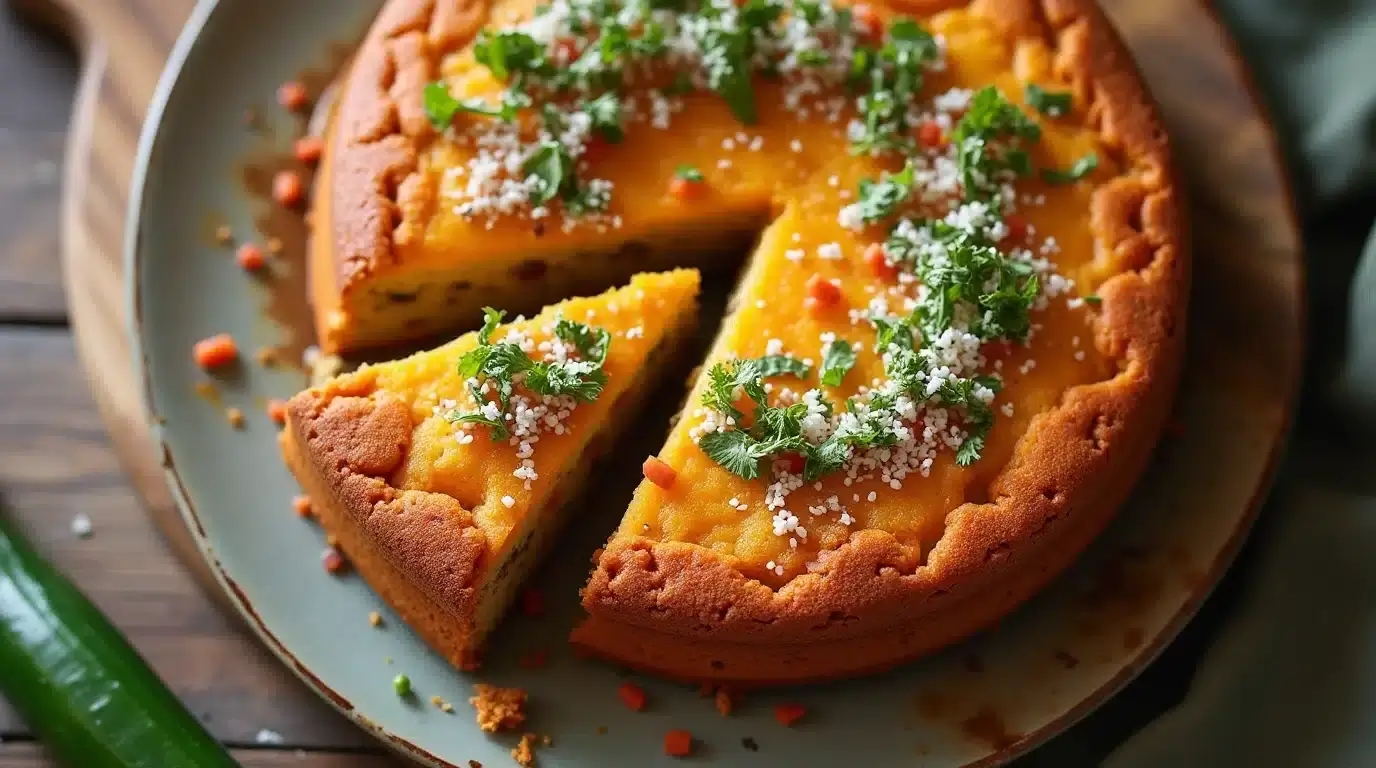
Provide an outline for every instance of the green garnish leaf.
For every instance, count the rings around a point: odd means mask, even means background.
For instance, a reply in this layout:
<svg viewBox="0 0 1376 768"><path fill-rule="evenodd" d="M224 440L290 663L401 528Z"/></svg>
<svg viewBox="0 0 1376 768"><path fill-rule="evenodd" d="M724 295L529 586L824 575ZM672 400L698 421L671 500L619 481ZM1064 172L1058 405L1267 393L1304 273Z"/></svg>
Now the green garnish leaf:
<svg viewBox="0 0 1376 768"><path fill-rule="evenodd" d="M838 339L829 344L823 356L820 378L822 384L829 386L839 386L848 372L855 366L857 359L856 349L847 341Z"/></svg>
<svg viewBox="0 0 1376 768"><path fill-rule="evenodd" d="M545 140L523 165L523 172L538 179L539 183L532 191L531 203L535 205L544 205L564 193L567 187L576 186L574 160L562 144L552 140Z"/></svg>
<svg viewBox="0 0 1376 768"><path fill-rule="evenodd" d="M767 355L756 359L760 378L767 378L782 375L791 375L804 380L809 374L809 366L802 361L792 357L783 355Z"/></svg>
<svg viewBox="0 0 1376 768"><path fill-rule="evenodd" d="M483 307L484 323L479 332L480 344L485 345L490 344L491 335L494 332L506 315L505 311L496 309L491 307Z"/></svg>
<svg viewBox="0 0 1376 768"><path fill-rule="evenodd" d="M1024 142L1036 142L1040 137L1041 129L1014 104L1006 99L994 86L987 86L975 94L969 108L956 127L953 137L957 150L957 161L966 200L986 199L997 192L1001 175L1008 172L1022 177L1031 171L1030 159L1022 146Z"/></svg>
<svg viewBox="0 0 1376 768"><path fill-rule="evenodd" d="M443 82L435 81L426 84L423 90L423 109L432 126L438 131L442 131L451 124L455 116L462 108L462 103L451 95Z"/></svg>
<svg viewBox="0 0 1376 768"><path fill-rule="evenodd" d="M1033 83L1029 83L1025 88L1025 99L1029 105L1043 114L1053 117L1060 117L1069 113L1072 103L1072 94L1068 92L1058 92L1048 91Z"/></svg>
<svg viewBox="0 0 1376 768"><path fill-rule="evenodd" d="M747 480L752 480L760 476L759 463L761 456L758 452L759 443L744 431L737 430L710 432L700 437L698 445L710 458L729 471Z"/></svg>
<svg viewBox="0 0 1376 768"><path fill-rule="evenodd" d="M604 363L610 346L611 334L605 329L559 318L555 326L555 335L564 341L575 345L583 359L600 365Z"/></svg>
<svg viewBox="0 0 1376 768"><path fill-rule="evenodd" d="M892 319L872 315L871 320L877 330L876 346L880 353L886 352L891 345L897 345L900 349L913 350L914 346L913 327L907 319Z"/></svg>
<svg viewBox="0 0 1376 768"><path fill-rule="evenodd" d="M591 126L594 131L608 142L614 144L620 143L624 137L624 131L622 123L622 110L620 98L614 92L607 92L587 102L581 109L591 118Z"/></svg>
<svg viewBox="0 0 1376 768"><path fill-rule="evenodd" d="M507 80L515 73L527 73L538 74L547 70L549 66L545 47L529 35L518 31L499 31L483 30L473 48L475 60L489 69L498 80Z"/></svg>
<svg viewBox="0 0 1376 768"><path fill-rule="evenodd" d="M462 412L454 411L444 417L452 423L466 423L477 424L489 427L491 431L491 438L496 441L502 441L509 437L510 433L502 420L489 418L478 412Z"/></svg>
<svg viewBox="0 0 1376 768"><path fill-rule="evenodd" d="M1100 296L1091 294L1084 297L1083 300L1087 303L1091 305L1097 306L1102 303L1102 299Z"/></svg>
<svg viewBox="0 0 1376 768"><path fill-rule="evenodd" d="M699 169L690 165L681 165L675 170L675 177L694 183L701 183L704 179L703 175Z"/></svg>
<svg viewBox="0 0 1376 768"><path fill-rule="evenodd" d="M1081 179L1093 171L1098 167L1097 155L1091 151L1079 159L1068 170L1042 169L1042 177L1048 184L1067 184Z"/></svg>
<svg viewBox="0 0 1376 768"><path fill-rule="evenodd" d="M586 361L570 361L562 364L552 363L535 365L528 373L525 382L526 386L536 393L545 396L569 395L582 402L591 402L599 396L608 380L606 374L599 365Z"/></svg>
<svg viewBox="0 0 1376 768"><path fill-rule="evenodd" d="M869 179L861 179L858 188L859 195L857 201L862 219L867 223L873 223L893 215L899 205L908 199L912 187L914 175L912 164L908 163L902 171L879 182L874 182Z"/></svg>

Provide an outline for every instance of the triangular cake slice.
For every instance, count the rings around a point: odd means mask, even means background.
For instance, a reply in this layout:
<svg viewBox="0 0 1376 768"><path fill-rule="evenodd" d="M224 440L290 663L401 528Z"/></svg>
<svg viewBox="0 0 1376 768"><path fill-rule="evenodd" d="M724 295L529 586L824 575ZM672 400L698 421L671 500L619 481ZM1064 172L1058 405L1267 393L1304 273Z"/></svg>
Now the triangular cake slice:
<svg viewBox="0 0 1376 768"><path fill-rule="evenodd" d="M282 441L286 461L309 495L318 518L365 580L432 646L458 667L472 667L483 641L562 522L562 509L588 475L587 458L601 454L628 423L679 339L694 327L700 278L696 270L636 275L628 286L589 298L571 299L549 307L532 319L502 324L499 312L490 312L484 327L433 350L343 375L292 397Z"/></svg>

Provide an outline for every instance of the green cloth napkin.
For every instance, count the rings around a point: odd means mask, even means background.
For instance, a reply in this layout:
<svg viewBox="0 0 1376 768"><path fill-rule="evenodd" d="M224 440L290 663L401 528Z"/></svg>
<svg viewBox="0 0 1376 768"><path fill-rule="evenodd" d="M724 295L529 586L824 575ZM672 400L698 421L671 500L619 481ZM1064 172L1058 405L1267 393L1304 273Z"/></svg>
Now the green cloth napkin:
<svg viewBox="0 0 1376 768"><path fill-rule="evenodd" d="M1110 768L1155 768L1159 766L1376 766L1376 447L1376 192L1376 2L1357 0L1220 0L1216 4L1237 39L1266 97L1285 145L1305 233L1309 282L1309 357L1296 431L1275 489L1231 584L1209 604L1204 628L1184 641L1202 649L1183 700L1137 732L1104 761ZM1152 669L1144 685L1171 674Z"/></svg>
<svg viewBox="0 0 1376 768"><path fill-rule="evenodd" d="M1273 493L1238 563L1192 624L1141 677L1084 722L1018 762L1018 767L1107 765L1111 768L1291 768L1376 766L1376 230L1376 0L1215 0L1214 4L1237 39L1264 94L1284 145L1305 232L1309 287L1308 362L1295 431Z"/></svg>

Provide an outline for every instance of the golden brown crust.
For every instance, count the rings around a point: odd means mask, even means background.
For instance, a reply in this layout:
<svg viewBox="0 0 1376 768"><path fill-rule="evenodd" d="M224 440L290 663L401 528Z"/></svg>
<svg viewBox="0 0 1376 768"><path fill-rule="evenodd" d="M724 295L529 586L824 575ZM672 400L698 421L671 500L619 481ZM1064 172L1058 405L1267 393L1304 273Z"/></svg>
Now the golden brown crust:
<svg viewBox="0 0 1376 768"><path fill-rule="evenodd" d="M730 560L704 548L678 543L614 539L602 553L583 596L592 618L573 633L576 645L626 664L678 678L761 684L823 679L884 669L953 642L999 619L1066 566L1106 524L1145 468L1169 412L1181 364L1188 279L1184 229L1165 131L1127 51L1092 0L973 0L971 10L995 21L1011 36L1044 40L1055 53L1054 69L1090 107L1088 117L1124 173L1095 191L1089 223L1096 238L1096 260L1118 272L1097 290L1103 302L1095 326L1095 344L1105 356L1120 362L1113 379L1068 390L1059 406L1036 417L1018 443L1011 461L988 487L988 503L966 503L947 515L945 532L923 563L915 562L889 533L863 530L777 591L742 575Z"/></svg>
<svg viewBox="0 0 1376 768"><path fill-rule="evenodd" d="M449 495L396 489L385 479L400 468L412 434L411 412L402 401L385 393L359 390L327 394L309 389L288 401L288 427L283 433L283 449L287 462L310 496L318 518L366 580L432 646L458 667L472 667L476 659L474 623L478 593L475 583L488 551L487 539L473 523L472 515Z"/></svg>
<svg viewBox="0 0 1376 768"><path fill-rule="evenodd" d="M333 181L320 202L330 209L332 256L339 294L346 294L361 277L395 258L394 237L405 241L420 234L399 230L403 211L427 199L416 172L419 149L435 135L422 109L422 89L434 76L436 63L443 54L468 42L486 18L486 0L393 0L386 4L361 46L342 89L337 115L331 126Z"/></svg>

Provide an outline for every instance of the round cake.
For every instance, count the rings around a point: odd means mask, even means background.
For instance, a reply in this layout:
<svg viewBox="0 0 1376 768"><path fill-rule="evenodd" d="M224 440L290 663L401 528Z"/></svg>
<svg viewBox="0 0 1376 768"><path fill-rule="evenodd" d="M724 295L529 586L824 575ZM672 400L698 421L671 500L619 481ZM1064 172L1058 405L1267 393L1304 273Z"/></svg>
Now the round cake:
<svg viewBox="0 0 1376 768"><path fill-rule="evenodd" d="M581 594L588 617L572 632L575 645L616 662L674 678L751 685L830 679L881 670L963 638L1005 616L1076 558L1111 518L1145 468L1167 418L1181 365L1188 281L1183 224L1165 129L1124 47L1092 0L940 0L851 5L824 0L553 0L390 0L348 71L329 131L313 219L312 296L322 347L338 353L405 341L475 323L487 304L517 313L623 282L636 272L745 264L721 329L660 452L643 463L644 478ZM419 545L388 559L388 579L472 578L426 569ZM443 584L426 584L427 612L458 615ZM470 407L483 408L488 389L473 386ZM481 527L482 509L464 511L466 524Z"/></svg>

